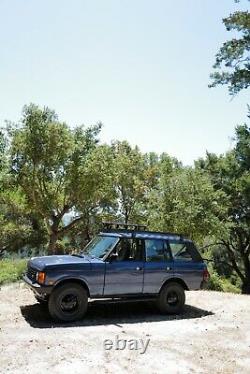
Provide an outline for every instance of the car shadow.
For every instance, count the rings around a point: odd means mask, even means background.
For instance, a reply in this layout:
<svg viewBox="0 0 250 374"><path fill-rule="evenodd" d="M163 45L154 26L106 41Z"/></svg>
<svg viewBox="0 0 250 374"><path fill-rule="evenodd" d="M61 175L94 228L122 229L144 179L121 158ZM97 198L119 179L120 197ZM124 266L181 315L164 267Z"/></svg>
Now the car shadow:
<svg viewBox="0 0 250 374"><path fill-rule="evenodd" d="M23 317L32 327L37 328L74 327L84 326L115 325L121 328L123 324L129 324L147 322L151 322L170 321L186 319L192 319L205 317L214 314L213 312L205 310L189 305L185 305L183 312L178 315L164 315L159 312L153 302L146 301L136 302L111 302L96 300L89 302L88 310L83 320L72 323L58 323L52 320L49 314L47 306L38 304L38 303L31 305L21 306L20 309Z"/></svg>

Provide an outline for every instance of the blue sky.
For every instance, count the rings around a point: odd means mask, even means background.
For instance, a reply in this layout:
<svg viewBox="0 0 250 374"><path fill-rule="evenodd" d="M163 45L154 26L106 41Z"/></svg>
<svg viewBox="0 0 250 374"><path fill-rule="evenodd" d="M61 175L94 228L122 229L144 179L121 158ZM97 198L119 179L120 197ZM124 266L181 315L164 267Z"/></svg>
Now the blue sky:
<svg viewBox="0 0 250 374"><path fill-rule="evenodd" d="M102 121L104 125L101 137L102 142L108 142L112 139L125 139L134 145L138 144L142 151L166 152L188 164L205 154L206 149L220 154L230 148L235 125L246 122L247 105L250 101L248 92L242 92L232 100L225 88L208 89L209 77L215 54L220 46L230 35L224 28L221 19L236 9L245 9L250 4L243 0L240 6L229 0L79 0L46 0L40 1L0 0L0 122L2 126L5 119L16 121L20 116L23 105L32 102L55 109L60 118L72 126L83 123L87 125Z"/></svg>

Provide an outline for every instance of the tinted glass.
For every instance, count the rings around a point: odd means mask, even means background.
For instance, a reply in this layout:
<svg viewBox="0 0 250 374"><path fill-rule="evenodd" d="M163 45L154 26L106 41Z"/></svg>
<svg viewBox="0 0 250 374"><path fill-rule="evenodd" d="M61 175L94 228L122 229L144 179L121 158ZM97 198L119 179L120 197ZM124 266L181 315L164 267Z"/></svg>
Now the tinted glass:
<svg viewBox="0 0 250 374"><path fill-rule="evenodd" d="M120 239L120 240L115 249L116 252L118 256L117 257L116 261L141 261L143 258L143 251L142 240L140 239L134 239L136 240L130 239Z"/></svg>
<svg viewBox="0 0 250 374"><path fill-rule="evenodd" d="M176 260L191 261L192 261L192 257L189 250L187 243L181 243L173 242L169 242L169 243L173 258Z"/></svg>
<svg viewBox="0 0 250 374"><path fill-rule="evenodd" d="M94 257L103 258L115 245L118 241L119 239L115 237L109 236L97 236L86 246L82 254L86 254Z"/></svg>
<svg viewBox="0 0 250 374"><path fill-rule="evenodd" d="M145 240L145 245L146 261L149 262L156 262L165 261L170 259L170 255L167 246L166 242L164 240L148 239L149 240Z"/></svg>

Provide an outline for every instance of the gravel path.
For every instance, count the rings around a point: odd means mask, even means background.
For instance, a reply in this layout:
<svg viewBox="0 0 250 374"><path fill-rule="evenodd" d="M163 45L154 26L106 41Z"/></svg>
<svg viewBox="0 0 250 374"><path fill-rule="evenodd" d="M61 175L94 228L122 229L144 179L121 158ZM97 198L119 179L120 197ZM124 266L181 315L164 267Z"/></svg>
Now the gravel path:
<svg viewBox="0 0 250 374"><path fill-rule="evenodd" d="M245 374L250 373L250 296L227 294L205 291L187 292L187 305L183 314L178 316L163 316L159 314L152 303L106 304L100 301L91 303L86 316L82 321L72 324L56 324L52 322L45 307L37 304L32 292L21 283L2 287L0 291L0 373L40 373L48 372L61 374L106 373L171 373L238 373ZM104 349L105 339L111 340L107 342L109 350ZM148 344L144 354L142 348ZM117 347L117 339L121 340ZM126 343L125 349L115 349L124 347Z"/></svg>

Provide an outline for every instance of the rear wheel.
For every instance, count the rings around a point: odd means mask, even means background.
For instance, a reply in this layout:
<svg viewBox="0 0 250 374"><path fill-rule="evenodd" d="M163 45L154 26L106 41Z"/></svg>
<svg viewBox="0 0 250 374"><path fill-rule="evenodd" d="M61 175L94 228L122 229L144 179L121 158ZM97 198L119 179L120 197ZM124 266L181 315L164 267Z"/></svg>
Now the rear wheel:
<svg viewBox="0 0 250 374"><path fill-rule="evenodd" d="M82 318L87 311L88 299L87 291L80 285L76 283L66 283L59 287L54 290L50 296L48 304L49 311L52 318L56 320L69 322L78 320Z"/></svg>
<svg viewBox="0 0 250 374"><path fill-rule="evenodd" d="M157 299L157 305L159 309L162 313L174 314L178 314L182 311L185 304L185 295L184 288L179 284L175 282L171 282L162 287L162 288Z"/></svg>

